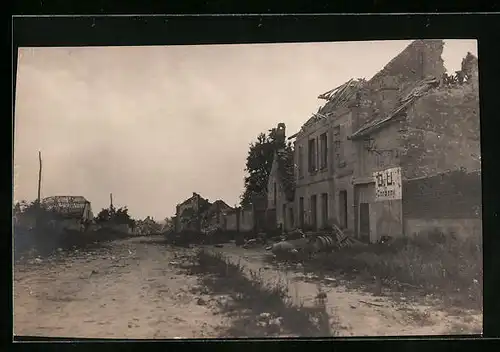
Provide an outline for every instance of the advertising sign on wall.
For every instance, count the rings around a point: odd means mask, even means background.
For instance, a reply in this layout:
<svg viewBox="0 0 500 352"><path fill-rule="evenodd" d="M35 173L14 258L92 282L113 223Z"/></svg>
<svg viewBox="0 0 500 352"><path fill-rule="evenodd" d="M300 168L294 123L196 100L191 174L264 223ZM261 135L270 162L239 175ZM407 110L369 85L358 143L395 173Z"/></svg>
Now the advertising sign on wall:
<svg viewBox="0 0 500 352"><path fill-rule="evenodd" d="M402 193L401 170L400 166L395 168L390 168L382 171L374 172L373 174L375 185L375 201L381 201L402 199Z"/></svg>

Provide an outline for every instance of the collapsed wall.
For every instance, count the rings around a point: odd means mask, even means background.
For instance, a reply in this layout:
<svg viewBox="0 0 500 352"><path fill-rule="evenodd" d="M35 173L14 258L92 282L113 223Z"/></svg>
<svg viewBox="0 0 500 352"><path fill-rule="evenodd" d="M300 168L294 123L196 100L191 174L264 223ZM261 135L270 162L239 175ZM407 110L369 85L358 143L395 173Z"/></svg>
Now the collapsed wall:
<svg viewBox="0 0 500 352"><path fill-rule="evenodd" d="M443 60L441 56L444 48L444 42L441 40L416 40L409 45L398 55L394 58L380 71L369 80L358 93L358 112L354 122L353 131L369 121L382 117L389 113L396 107L399 102L400 97L405 95L417 82L429 77L433 77L440 78L446 71Z"/></svg>

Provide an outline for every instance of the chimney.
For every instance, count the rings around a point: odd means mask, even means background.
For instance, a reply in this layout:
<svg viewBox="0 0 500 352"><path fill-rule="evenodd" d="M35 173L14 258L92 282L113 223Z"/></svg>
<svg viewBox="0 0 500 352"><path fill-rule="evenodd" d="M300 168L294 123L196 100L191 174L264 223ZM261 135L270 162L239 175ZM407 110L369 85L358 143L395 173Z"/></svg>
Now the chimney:
<svg viewBox="0 0 500 352"><path fill-rule="evenodd" d="M285 123L278 123L276 131L276 135L277 141L280 146L279 150L281 150L284 148L280 147L286 143L286 127Z"/></svg>

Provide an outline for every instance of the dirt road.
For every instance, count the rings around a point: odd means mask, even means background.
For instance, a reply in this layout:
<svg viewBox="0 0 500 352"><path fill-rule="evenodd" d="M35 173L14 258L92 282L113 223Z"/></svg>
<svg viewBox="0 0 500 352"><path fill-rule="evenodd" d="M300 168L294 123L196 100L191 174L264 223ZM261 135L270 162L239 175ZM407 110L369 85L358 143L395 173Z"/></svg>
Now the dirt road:
<svg viewBox="0 0 500 352"><path fill-rule="evenodd" d="M410 335L461 334L473 333L478 334L482 332L482 312L459 309L443 309L434 297L426 297L418 302L411 296L402 296L396 300L391 295L376 296L357 290L349 289L335 278L330 279L321 283L321 288L327 295L327 310L331 316L332 326L336 326L340 336L387 336ZM264 257L270 254L261 249L245 249L235 246L227 245L222 248L213 250L223 253L235 263L239 261L250 270L260 273L262 278L269 282L284 281L288 283L290 296L299 304L314 305L314 299L318 293L318 283L312 283L300 269L294 271L276 270L264 262Z"/></svg>
<svg viewBox="0 0 500 352"><path fill-rule="evenodd" d="M102 338L164 338L183 337L187 338L218 337L217 329L228 324L223 316L215 314L212 305L197 305L196 298L189 290L198 283L195 276L188 276L170 263L175 259L173 253L157 242L155 238L137 238L113 242L109 247L97 249L90 252L61 253L55 258L38 263L26 264L16 264L14 268L14 335Z"/></svg>
<svg viewBox="0 0 500 352"><path fill-rule="evenodd" d="M225 298L201 292L197 275L187 275L179 265L183 258L194 256L194 250L179 248L173 250L161 243L162 239L141 237L114 242L105 247L88 251L61 253L52 258L30 263L17 263L14 267L14 335L102 338L196 338L225 336L220 332L232 325L231 318L218 310L217 300ZM467 333L481 333L482 313L457 308L453 311L442 309L435 300L428 298L424 303L415 301L413 297L403 296L396 300L390 295L375 296L363 291L346 287L339 278L321 282L321 288L327 295L327 310L333 326L339 336L374 336ZM235 262L240 261L247 269L260 272L263 281L274 282L281 279L287 281L290 295L296 304L313 305L318 291L318 283L309 281L303 270L288 271L275 269L264 262L265 250L244 249L230 245L226 245L222 248L207 247L213 251L220 252Z"/></svg>

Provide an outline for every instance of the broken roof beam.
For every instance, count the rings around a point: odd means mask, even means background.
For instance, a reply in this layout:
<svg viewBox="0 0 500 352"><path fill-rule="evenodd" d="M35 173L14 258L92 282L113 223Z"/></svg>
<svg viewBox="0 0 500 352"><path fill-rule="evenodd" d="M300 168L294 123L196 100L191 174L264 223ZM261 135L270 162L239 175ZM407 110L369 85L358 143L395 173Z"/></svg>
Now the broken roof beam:
<svg viewBox="0 0 500 352"><path fill-rule="evenodd" d="M439 85L439 81L434 77L429 77L424 79L417 83L407 95L401 100L401 104L394 109L389 115L382 119L378 120L371 121L367 123L350 136L349 139L356 139L367 135L373 132L384 125L388 122L394 119L404 110L418 98L422 96L426 93L431 89Z"/></svg>
<svg viewBox="0 0 500 352"><path fill-rule="evenodd" d="M350 80L336 88L329 91L318 96L318 98L327 100L331 101L335 99L339 94L343 94L341 93L346 90L347 86L348 88L349 86L353 80L354 79L350 79Z"/></svg>
<svg viewBox="0 0 500 352"><path fill-rule="evenodd" d="M318 99L330 100L331 95L345 84L345 83L341 85L318 96Z"/></svg>

